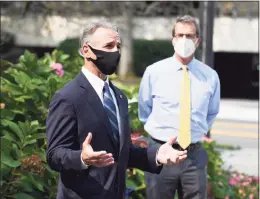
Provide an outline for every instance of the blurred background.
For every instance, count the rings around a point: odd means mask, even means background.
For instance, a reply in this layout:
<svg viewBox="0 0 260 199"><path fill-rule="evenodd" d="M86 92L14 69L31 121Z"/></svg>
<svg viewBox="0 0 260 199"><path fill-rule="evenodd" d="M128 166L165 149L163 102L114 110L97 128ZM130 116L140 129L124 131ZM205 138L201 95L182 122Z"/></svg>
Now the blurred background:
<svg viewBox="0 0 260 199"><path fill-rule="evenodd" d="M259 108L258 104L259 94L259 1L246 2L224 1L207 2L189 1L168 2L164 1L124 2L102 2L98 1L72 2L29 1L27 2L1 2L1 42L0 55L2 60L9 61L12 65L1 62L1 73L21 62L21 56L25 55L26 50L37 55L38 60L45 57L56 49L76 59L80 59L77 53L79 46L78 38L85 25L91 22L106 19L118 25L122 42L122 55L120 63L115 79L119 84L124 84L127 89L134 85L138 85L146 67L155 62L173 55L174 51L171 42L171 32L177 16L189 14L195 17L200 25L202 42L195 54L197 58L216 70L220 77L221 89L221 103L220 112L209 136L219 144L218 150L223 160L223 168L257 176L258 172L258 118ZM80 69L82 61L78 61L76 65L70 65L77 73ZM52 61L57 62L54 58Z"/></svg>
<svg viewBox="0 0 260 199"><path fill-rule="evenodd" d="M120 76L132 74L141 77L146 66L156 61L172 55L173 51L171 44L171 32L176 16L186 14L190 14L197 18L201 25L202 33L202 40L206 43L201 45L201 49L197 53L197 57L203 61L206 62L218 72L221 82L222 98L251 99L258 99L258 92L259 88L258 81L259 62L258 45L258 2L138 2L58 2L30 1L28 2L1 2L1 39L2 43L1 54L2 58L15 62L25 49L35 52L38 56L42 56L45 52L49 52L58 47L66 49L66 52L70 53L78 47L78 37L85 24L105 18L107 18L117 24L120 30L125 49L127 55L123 57L121 66L118 72ZM71 40L66 42L66 38Z"/></svg>

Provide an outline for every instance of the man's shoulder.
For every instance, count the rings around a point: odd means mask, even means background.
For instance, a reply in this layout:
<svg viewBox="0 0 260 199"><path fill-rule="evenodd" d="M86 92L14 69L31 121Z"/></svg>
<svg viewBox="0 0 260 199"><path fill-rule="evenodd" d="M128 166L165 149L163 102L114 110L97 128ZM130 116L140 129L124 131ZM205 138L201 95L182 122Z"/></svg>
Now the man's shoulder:
<svg viewBox="0 0 260 199"><path fill-rule="evenodd" d="M162 60L160 60L150 65L146 68L146 70L152 72L156 72L163 71L164 68L166 68L172 64L170 64L172 61L172 57L167 57L169 58L166 58Z"/></svg>
<svg viewBox="0 0 260 199"><path fill-rule="evenodd" d="M62 89L57 90L55 94L60 96L61 99L65 99L70 102L72 103L79 94L78 94L79 92L78 85L76 77L75 78L71 80L65 85L61 88Z"/></svg>
<svg viewBox="0 0 260 199"><path fill-rule="evenodd" d="M207 76L213 76L211 75L216 76L217 76L217 74L216 70L213 69L213 68L197 59L195 59L195 62L198 67L196 68L200 68L200 72Z"/></svg>

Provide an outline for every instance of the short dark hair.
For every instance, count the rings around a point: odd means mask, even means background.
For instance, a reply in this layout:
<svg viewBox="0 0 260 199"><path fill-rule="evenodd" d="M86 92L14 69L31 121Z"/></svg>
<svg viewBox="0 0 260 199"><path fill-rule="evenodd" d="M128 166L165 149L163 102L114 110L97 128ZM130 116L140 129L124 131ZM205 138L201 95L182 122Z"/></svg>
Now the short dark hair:
<svg viewBox="0 0 260 199"><path fill-rule="evenodd" d="M194 24L194 25L196 29L196 36L199 37L200 37L200 28L195 18L189 15L185 15L183 16L177 17L176 22L173 27L172 34L173 37L175 37L175 27L177 23L185 23Z"/></svg>

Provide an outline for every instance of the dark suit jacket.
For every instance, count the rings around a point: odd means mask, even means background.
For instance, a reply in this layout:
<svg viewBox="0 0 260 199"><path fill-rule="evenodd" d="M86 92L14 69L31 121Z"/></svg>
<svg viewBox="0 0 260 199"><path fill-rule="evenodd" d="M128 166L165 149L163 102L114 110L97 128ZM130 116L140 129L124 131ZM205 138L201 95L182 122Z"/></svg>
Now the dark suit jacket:
<svg viewBox="0 0 260 199"><path fill-rule="evenodd" d="M103 105L96 92L82 72L80 72L77 77L56 93L50 103L49 112L47 119L47 140L48 144L47 151L47 161L51 169L60 173L57 197L59 199L111 199L124 198L125 193L126 173L127 167L133 167L154 173L159 173L162 167L157 167L155 160L157 148L150 148L146 149L133 146L130 139L130 132L127 99L123 93L110 82L110 84L115 94L118 104L121 123L120 146L117 145L111 133L111 128L104 110ZM82 166L81 157L82 145L89 131L92 132L92 139L91 144L95 152L96 151L104 150L113 154L115 161L113 165L101 168L91 166L85 170Z"/></svg>

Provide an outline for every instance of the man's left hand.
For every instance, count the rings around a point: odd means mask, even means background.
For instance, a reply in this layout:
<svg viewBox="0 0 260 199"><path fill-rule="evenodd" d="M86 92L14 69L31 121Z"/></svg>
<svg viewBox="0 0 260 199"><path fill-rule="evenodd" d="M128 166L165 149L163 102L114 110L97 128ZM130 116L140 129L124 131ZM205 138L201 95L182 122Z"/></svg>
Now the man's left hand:
<svg viewBox="0 0 260 199"><path fill-rule="evenodd" d="M169 140L159 148L157 155L157 161L162 164L177 164L182 161L186 159L187 157L187 151L181 151L177 150L172 147L173 143L176 141L177 137L175 136Z"/></svg>

